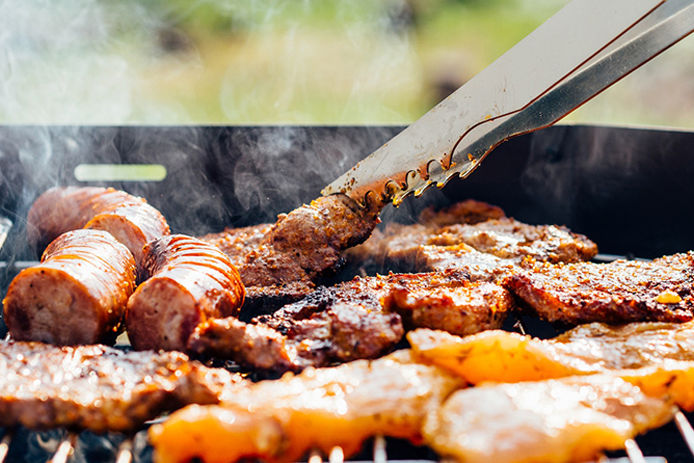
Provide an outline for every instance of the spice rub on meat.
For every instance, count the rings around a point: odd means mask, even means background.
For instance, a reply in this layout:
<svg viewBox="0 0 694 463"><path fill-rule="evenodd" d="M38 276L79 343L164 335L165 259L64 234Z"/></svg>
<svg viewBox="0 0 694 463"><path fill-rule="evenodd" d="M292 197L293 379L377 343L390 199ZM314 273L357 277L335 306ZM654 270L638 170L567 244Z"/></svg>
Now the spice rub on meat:
<svg viewBox="0 0 694 463"><path fill-rule="evenodd" d="M694 252L661 257L648 262L620 260L604 264L588 263L577 263L558 265L538 263L529 269L516 272L505 280L505 286L513 292L534 312L540 317L551 322L575 324L597 321L609 323L620 323L644 321L684 322L694 319Z"/></svg>
<svg viewBox="0 0 694 463"><path fill-rule="evenodd" d="M547 262L572 262L588 260L597 253L597 246L583 235L574 233L564 227L552 225L529 225L505 216L499 208L475 201L468 200L437 212L427 208L420 216L419 223L414 225L388 224L383 231L377 233L363 244L347 253L350 259L366 263L367 267L375 266L380 272L385 267L404 272L437 271L454 268L467 271L473 279L495 280L502 277L528 257Z"/></svg>
<svg viewBox="0 0 694 463"><path fill-rule="evenodd" d="M209 321L198 326L189 342L189 349L195 352L222 356L256 368L276 370L299 370L308 366L319 366L362 358L373 358L391 350L401 339L406 329L421 327L440 329L463 335L487 329L499 328L513 304L510 294L499 286L486 282L469 282L465 273L455 271L426 274L394 274L383 276L358 278L332 287L321 287L302 300L286 306L272 314L256 317L250 324L229 318Z"/></svg>
<svg viewBox="0 0 694 463"><path fill-rule="evenodd" d="M243 282L246 287L246 310L259 308L264 311L298 299L315 289L316 281L323 275L340 265L342 258L342 251L365 240L379 221L378 216L380 209L375 207L362 208L345 194L319 198L288 213L280 215L276 223L269 226L264 225L236 230L232 229L219 234L204 236L202 240L218 245L238 268Z"/></svg>
<svg viewBox="0 0 694 463"><path fill-rule="evenodd" d="M224 391L234 385L241 385L244 381L240 376L231 374L225 370L207 368L178 352L126 352L101 345L70 347L57 347L36 342L11 342L0 342L0 427L21 425L34 429L65 427L72 429L87 429L95 432L135 430L147 420L155 418L160 414L192 403L213 404L218 402Z"/></svg>

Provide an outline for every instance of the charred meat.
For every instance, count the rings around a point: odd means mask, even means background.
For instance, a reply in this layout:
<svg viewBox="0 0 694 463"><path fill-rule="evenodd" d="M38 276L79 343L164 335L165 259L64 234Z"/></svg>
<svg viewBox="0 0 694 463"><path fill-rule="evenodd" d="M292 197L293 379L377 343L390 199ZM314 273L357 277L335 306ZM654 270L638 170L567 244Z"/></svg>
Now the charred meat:
<svg viewBox="0 0 694 463"><path fill-rule="evenodd" d="M183 235L168 235L146 245L144 249L143 270L148 279L140 285L127 302L126 325L131 344L138 350L148 349L185 350L188 339L196 326L205 320L237 315L244 299L244 289L237 270L218 248L194 238Z"/></svg>
<svg viewBox="0 0 694 463"><path fill-rule="evenodd" d="M649 262L619 260L607 264L581 263L558 265L539 263L523 271L516 272L507 278L504 285L520 298L532 311L545 320L570 324L577 324L597 321L609 323L622 323L640 321L685 322L694 318L694 252L661 257Z"/></svg>
<svg viewBox="0 0 694 463"><path fill-rule="evenodd" d="M52 242L45 251L39 264L21 271L12 281L3 302L4 308L4 319L14 340L41 341L61 345L90 344L100 342L113 342L120 329L127 301L135 288L135 262L129 250L107 232L83 229L65 233Z"/></svg>

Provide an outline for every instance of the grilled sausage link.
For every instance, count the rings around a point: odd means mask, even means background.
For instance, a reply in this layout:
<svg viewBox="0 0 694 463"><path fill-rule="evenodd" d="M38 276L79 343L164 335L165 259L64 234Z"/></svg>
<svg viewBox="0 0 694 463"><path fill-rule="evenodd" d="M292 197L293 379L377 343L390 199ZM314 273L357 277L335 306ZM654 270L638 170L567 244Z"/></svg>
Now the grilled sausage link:
<svg viewBox="0 0 694 463"><path fill-rule="evenodd" d="M41 341L61 345L90 344L113 341L121 324L128 299L135 287L135 263L131 252L107 232L96 230L74 230L61 235L47 247L39 264L21 271L12 281L3 302L5 321L13 338L17 340Z"/></svg>
<svg viewBox="0 0 694 463"><path fill-rule="evenodd" d="M237 315L245 297L245 290L237 270L220 250L195 238L182 235L170 235L149 243L144 249L143 268L149 279L139 286L128 302L126 317L126 327L131 344L138 350L151 349L185 350L188 338L199 323L211 318L219 318Z"/></svg>
<svg viewBox="0 0 694 463"><path fill-rule="evenodd" d="M147 203L146 200L112 188L86 187L56 187L45 192L34 202L28 214L27 234L30 245L39 250L58 236L67 231L83 228L99 229L110 233L130 250L135 258L136 263L140 264L143 246L150 241L169 234L169 227L165 219L159 211Z"/></svg>

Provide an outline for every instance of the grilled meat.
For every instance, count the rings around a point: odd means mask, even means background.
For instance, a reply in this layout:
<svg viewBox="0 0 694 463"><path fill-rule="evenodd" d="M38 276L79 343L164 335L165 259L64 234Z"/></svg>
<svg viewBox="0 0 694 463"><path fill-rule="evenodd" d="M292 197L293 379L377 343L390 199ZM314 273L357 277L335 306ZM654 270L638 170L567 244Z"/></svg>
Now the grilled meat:
<svg viewBox="0 0 694 463"><path fill-rule="evenodd" d="M694 252L667 256L647 262L621 260L605 264L579 263L564 265L555 265L540 263L524 271L516 272L507 278L504 284L521 299L540 317L551 322L575 324L597 321L609 323L621 323L637 321L651 321L682 322L692 320L694 308Z"/></svg>
<svg viewBox="0 0 694 463"><path fill-rule="evenodd" d="M32 340L64 345L113 341L119 330L127 301L135 286L135 263L129 250L108 233L97 230L75 230L61 235L49 245L43 254L41 263L20 272L12 281L3 302L5 321L13 338L20 340Z"/></svg>
<svg viewBox="0 0 694 463"><path fill-rule="evenodd" d="M675 411L666 400L646 396L639 388L611 375L594 375L587 377L576 377L545 381L483 386L457 391L439 409L433 409L427 418L424 428L425 441L444 458L467 462L530 462L588 461L594 458L604 449L619 449L624 447L624 441L644 431L658 427L670 421Z"/></svg>
<svg viewBox="0 0 694 463"><path fill-rule="evenodd" d="M126 326L131 343L137 350L150 349L185 350L189 336L198 324L208 319L237 315L244 298L244 289L237 270L218 248L194 238L182 235L169 235L147 244L144 249L143 269L148 278L127 301Z"/></svg>
<svg viewBox="0 0 694 463"><path fill-rule="evenodd" d="M438 331L422 329L408 333L408 339L416 355L425 361L430 362L456 373L474 385L486 381L511 382L555 378L572 375L590 374L625 369L633 369L662 364L664 360L694 361L694 322L680 324L644 322L615 327L599 323L588 324L577 327L549 340L542 340L526 335L497 330L489 331L462 338Z"/></svg>
<svg viewBox="0 0 694 463"><path fill-rule="evenodd" d="M420 326L444 329L460 334L467 334L500 327L512 304L510 294L497 285L484 282L468 282L464 273L452 271L430 274L394 275L360 278L331 287L322 287L302 300L284 307L273 314L258 317L248 324L234 320L214 320L200 326L191 338L189 346L193 351L231 358L241 363L259 368L285 369L298 370L308 365L317 366L363 358L372 358L387 352L401 339L405 328ZM257 354L260 344L267 347L262 355Z"/></svg>
<svg viewBox="0 0 694 463"><path fill-rule="evenodd" d="M87 429L96 432L133 430L141 426L145 421L156 417L162 412L193 403L208 404L218 403L222 391L244 382L239 377L220 369L209 369L179 353L125 352L100 345L72 347L56 347L34 342L10 342L0 343L0 417L0 426L22 425L31 428L66 427L76 429Z"/></svg>
<svg viewBox="0 0 694 463"><path fill-rule="evenodd" d="M461 385L460 381L437 368L413 362L408 351L399 351L386 357L372 361L361 360L332 368L306 370L300 375L286 375L276 381L263 381L237 391L219 406L203 407L188 407L174 414L164 423L150 428L150 439L155 448L155 461L159 463L182 462L198 457L209 463L235 461L244 457L259 457L266 461L296 461L311 448L320 449L327 453L335 446L340 446L347 456L358 450L366 438L377 434L421 441L420 430L426 411L438 407L445 397Z"/></svg>
<svg viewBox="0 0 694 463"><path fill-rule="evenodd" d="M343 194L326 197L321 197L286 214L280 215L276 223L270 226L260 226L228 231L221 234L207 235L204 240L218 246L229 255L232 262L237 263L242 280L247 289L247 309L267 312L281 304L296 300L310 293L315 287L316 280L339 265L342 251L365 240L378 222L379 208L362 209L352 200Z"/></svg>
<svg viewBox="0 0 694 463"><path fill-rule="evenodd" d="M112 188L84 187L56 187L47 191L37 198L28 213L27 233L29 243L40 251L48 243L64 232L81 228L99 229L110 233L130 250L139 266L142 255L142 248L146 243L169 233L169 227L161 213L143 199Z"/></svg>
<svg viewBox="0 0 694 463"><path fill-rule="evenodd" d="M685 361L665 360L659 364L632 370L623 370L616 373L626 381L639 387L646 394L653 397L668 397L670 401L686 411L690 412L694 411L694 361Z"/></svg>

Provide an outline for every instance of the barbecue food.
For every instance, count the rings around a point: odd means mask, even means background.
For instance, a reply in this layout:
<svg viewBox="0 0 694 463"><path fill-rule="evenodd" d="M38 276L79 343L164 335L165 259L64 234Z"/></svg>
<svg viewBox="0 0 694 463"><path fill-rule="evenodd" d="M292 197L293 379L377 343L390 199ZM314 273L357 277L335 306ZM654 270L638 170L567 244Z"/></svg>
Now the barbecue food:
<svg viewBox="0 0 694 463"><path fill-rule="evenodd" d="M264 225L238 230L231 230L215 235L208 235L202 239L221 246L222 250L229 253L232 262L237 263L242 280L247 289L247 306L251 310L268 311L282 304L296 300L310 293L315 287L315 282L327 272L333 270L340 264L342 251L366 239L378 222L379 209L374 207L362 208L347 196L334 195L327 197L321 197L290 212L279 216L277 222L269 227Z"/></svg>
<svg viewBox="0 0 694 463"><path fill-rule="evenodd" d="M63 345L96 343L113 341L119 330L127 301L135 286L135 264L132 254L110 234L100 230L75 230L62 235L52 242L45 251L39 264L24 270L15 277L10 285L3 303L5 321L14 339L40 341Z"/></svg>
<svg viewBox="0 0 694 463"><path fill-rule="evenodd" d="M238 390L219 406L205 407L188 407L174 414L164 423L150 428L150 439L155 448L155 461L160 463L181 462L197 457L209 463L234 461L243 457L259 457L267 461L296 461L310 449L319 449L327 453L335 446L341 446L347 456L358 450L366 438L377 434L408 439L418 443L421 439L420 431L426 411L438 407L445 397L461 385L459 380L435 367L414 363L408 351L399 351L386 357L372 361L361 360L332 368L306 370L300 375L286 375L276 381L263 381Z"/></svg>
<svg viewBox="0 0 694 463"><path fill-rule="evenodd" d="M428 209L420 215L420 223L412 225L388 224L382 233L377 233L362 245L349 252L349 257L369 268L380 270L387 268L403 272L418 272L439 271L454 268L468 272L471 278L492 281L498 280L515 269L528 256L540 261L557 262L574 262L591 259L597 252L597 246L583 235L573 233L564 227L549 225L528 225L506 217L499 208L475 201L465 201L438 212Z"/></svg>
<svg viewBox="0 0 694 463"><path fill-rule="evenodd" d="M157 417L161 412L174 409L190 403L215 404L224 389L230 392L235 385L243 385L241 378L220 369L209 369L179 353L126 352L100 345L72 347L56 347L35 342L30 343L9 341L0 344L0 426L14 426L19 424L31 428L66 427L76 429L88 429L95 432L135 430L147 420Z"/></svg>
<svg viewBox="0 0 694 463"><path fill-rule="evenodd" d="M497 330L489 331L462 338L442 332L422 329L407 334L414 353L420 358L456 373L472 384L488 381L511 382L534 380L638 368L661 364L666 359L685 361L694 361L694 322L682 324L662 323L634 323L618 327L595 323L580 326L552 339L542 340L526 335Z"/></svg>
<svg viewBox="0 0 694 463"><path fill-rule="evenodd" d="M40 251L48 243L64 232L81 228L99 229L110 233L131 251L138 266L141 261L143 247L146 243L169 233L169 227L161 213L143 199L112 188L86 187L57 187L48 190L36 199L28 213L27 233L29 243Z"/></svg>
<svg viewBox="0 0 694 463"><path fill-rule="evenodd" d="M209 319L237 315L244 298L244 289L237 270L220 250L195 238L182 235L169 235L149 243L143 250L143 270L149 279L140 285L127 303L126 326L131 343L137 350L148 349L185 350L189 336L198 324Z"/></svg>
<svg viewBox="0 0 694 463"><path fill-rule="evenodd" d="M610 375L594 375L587 377L574 377L555 380L483 386L457 391L439 408L431 410L423 429L427 443L443 457L471 463L478 462L524 462L587 461L595 457L604 449L621 449L626 440L644 431L658 427L669 421L674 413L673 407L663 399L648 397L637 387Z"/></svg>
<svg viewBox="0 0 694 463"><path fill-rule="evenodd" d="M579 263L564 265L553 265L545 263L538 263L528 270L516 272L507 278L504 284L520 298L540 317L551 322L575 324L597 321L609 323L621 323L639 321L683 322L692 320L694 309L694 252L661 257L649 262L619 260L605 264Z"/></svg>
<svg viewBox="0 0 694 463"><path fill-rule="evenodd" d="M192 351L231 358L243 364L263 369L286 370L299 370L307 366L320 366L362 358L373 358L392 349L401 338L406 328L424 327L445 329L458 334L467 334L500 327L513 302L508 292L496 285L484 282L469 282L462 272L451 271L431 274L394 274L383 276L359 278L331 287L321 287L302 300L284 307L273 314L257 317L250 325L234 319L213 320L199 326L191 338L189 345Z"/></svg>

